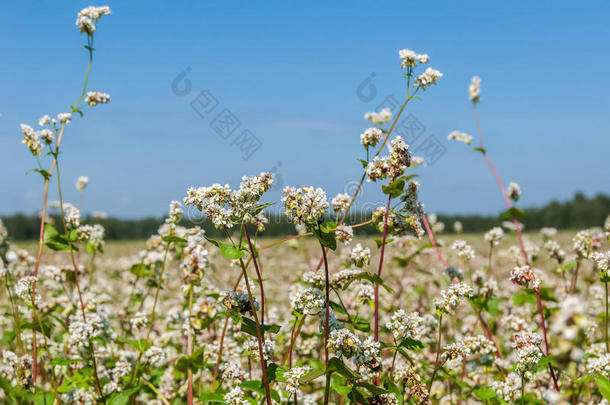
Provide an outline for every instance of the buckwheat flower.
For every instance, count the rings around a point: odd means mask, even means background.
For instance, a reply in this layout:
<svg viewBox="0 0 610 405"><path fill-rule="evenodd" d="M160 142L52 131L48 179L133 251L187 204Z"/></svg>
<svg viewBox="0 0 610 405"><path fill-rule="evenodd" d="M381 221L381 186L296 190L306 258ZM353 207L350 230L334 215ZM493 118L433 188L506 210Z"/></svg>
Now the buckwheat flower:
<svg viewBox="0 0 610 405"><path fill-rule="evenodd" d="M600 272L602 277L603 278L608 276L608 270L610 262L610 251L604 253L600 252L596 252L592 253L589 257L595 264L595 265Z"/></svg>
<svg viewBox="0 0 610 405"><path fill-rule="evenodd" d="M64 203L64 207L63 207L66 225L69 230L78 228L80 224L80 211L70 203Z"/></svg>
<svg viewBox="0 0 610 405"><path fill-rule="evenodd" d="M421 166L425 165L425 161L423 157L419 156L412 156L411 159L411 168L415 168Z"/></svg>
<svg viewBox="0 0 610 405"><path fill-rule="evenodd" d="M32 287L33 283L37 280L37 277L31 276L26 276L19 279L15 285L14 288L15 295L17 296L29 304L32 302ZM40 302L40 296L36 295L34 298L34 303L37 307Z"/></svg>
<svg viewBox="0 0 610 405"><path fill-rule="evenodd" d="M308 288L299 291L291 295L290 302L292 309L296 312L303 315L319 315L325 307L325 299L321 290L317 288Z"/></svg>
<svg viewBox="0 0 610 405"><path fill-rule="evenodd" d="M375 147L377 143L381 140L383 134L380 128L371 127L367 129L360 135L360 139L361 143L365 148L370 147Z"/></svg>
<svg viewBox="0 0 610 405"><path fill-rule="evenodd" d="M256 361L260 361L260 354L258 346L258 342L256 338L249 338L243 345L244 350L248 352L251 358L252 358ZM266 337L262 345L263 349L263 355L266 361L271 361L273 357L275 349L275 342Z"/></svg>
<svg viewBox="0 0 610 405"><path fill-rule="evenodd" d="M521 317L514 314L508 314L501 319L501 325L515 332L520 332L525 330L528 326L526 321Z"/></svg>
<svg viewBox="0 0 610 405"><path fill-rule="evenodd" d="M239 386L235 386L223 396L224 401L230 405L246 405L250 403L244 399L245 392Z"/></svg>
<svg viewBox="0 0 610 405"><path fill-rule="evenodd" d="M504 237L504 231L499 227L494 227L485 234L485 240L489 241L493 247L498 245L500 240Z"/></svg>
<svg viewBox="0 0 610 405"><path fill-rule="evenodd" d="M152 367L157 367L161 365L165 361L166 355L164 350L160 348L155 346L151 346L148 350L145 351L144 356L144 361Z"/></svg>
<svg viewBox="0 0 610 405"><path fill-rule="evenodd" d="M335 213L340 213L344 212L347 208L351 200L350 196L347 194L338 194L332 199L331 204L332 202L332 208Z"/></svg>
<svg viewBox="0 0 610 405"><path fill-rule="evenodd" d="M52 144L54 140L54 136L53 132L49 129L46 128L39 131L39 135L42 141L43 141L48 145Z"/></svg>
<svg viewBox="0 0 610 405"><path fill-rule="evenodd" d="M386 328L390 330L393 336L396 341L402 341L404 338L419 339L422 325L424 319L416 312L407 314L404 310L400 309L392 314L391 320L386 323Z"/></svg>
<svg viewBox="0 0 610 405"><path fill-rule="evenodd" d="M549 239L545 242L544 247L548 252L550 258L555 259L560 265L565 259L565 253L557 242Z"/></svg>
<svg viewBox="0 0 610 405"><path fill-rule="evenodd" d="M374 290L373 286L367 283L360 283L355 286L356 294L356 302L362 304L366 304L374 301Z"/></svg>
<svg viewBox="0 0 610 405"><path fill-rule="evenodd" d="M418 54L412 50L408 49L399 50L399 56L402 61L400 66L403 68L411 67L410 68L414 67L418 64L427 64L429 61L429 56L426 54Z"/></svg>
<svg viewBox="0 0 610 405"><path fill-rule="evenodd" d="M458 131L452 131L448 136L449 141L450 140L454 140L465 143L465 144L470 145L472 142L472 136L469 135L465 133Z"/></svg>
<svg viewBox="0 0 610 405"><path fill-rule="evenodd" d="M384 121L380 114L376 112L368 112L364 114L364 119L368 120L369 121L375 125L380 125L384 124Z"/></svg>
<svg viewBox="0 0 610 405"><path fill-rule="evenodd" d="M95 106L98 104L105 104L110 102L110 96L109 94L100 92L96 90L87 93L85 98L85 102L91 107Z"/></svg>
<svg viewBox="0 0 610 405"><path fill-rule="evenodd" d="M394 377L394 383L405 383L407 387L412 385L417 384L421 382L421 377L417 373L413 367L402 364L397 364L395 368Z"/></svg>
<svg viewBox="0 0 610 405"><path fill-rule="evenodd" d="M21 129L25 139L22 139L22 143L26 145L30 151L34 156L41 154L41 144L39 134L34 131L31 127L25 124L21 124Z"/></svg>
<svg viewBox="0 0 610 405"><path fill-rule="evenodd" d="M3 245L7 239L8 237L8 232L4 224L0 218L0 245Z"/></svg>
<svg viewBox="0 0 610 405"><path fill-rule="evenodd" d="M510 279L514 284L520 285L526 288L534 289L535 290L539 290L541 282L536 277L533 271L527 264L523 266L515 266L511 272Z"/></svg>
<svg viewBox="0 0 610 405"><path fill-rule="evenodd" d="M66 124L70 122L72 113L59 113L57 116L58 121L63 124Z"/></svg>
<svg viewBox="0 0 610 405"><path fill-rule="evenodd" d="M398 399L396 397L393 393L388 393L386 394L382 394L373 396L368 399L369 404L380 405L398 405L399 403Z"/></svg>
<svg viewBox="0 0 610 405"><path fill-rule="evenodd" d="M498 397L509 403L514 403L521 395L521 377L515 373L510 372L503 381L491 381L491 387L495 392Z"/></svg>
<svg viewBox="0 0 610 405"><path fill-rule="evenodd" d="M320 188L315 189L312 187L307 186L298 188L292 187L286 187L283 192L284 196L280 199L285 205L285 214L292 222L297 223L312 224L317 222L323 218L329 206L325 192Z"/></svg>
<svg viewBox="0 0 610 405"><path fill-rule="evenodd" d="M471 245L469 245L466 241L458 239L453 242L451 248L457 252L458 257L467 261L471 261L475 258L475 254L474 250Z"/></svg>
<svg viewBox="0 0 610 405"><path fill-rule="evenodd" d="M363 270L359 269L345 269L332 274L329 281L332 287L342 289L349 283L355 279L359 275L363 274Z"/></svg>
<svg viewBox="0 0 610 405"><path fill-rule="evenodd" d="M309 366L304 366L302 367L294 367L287 371L284 375L285 382L286 386L286 390L292 394L296 394L298 392L301 385L301 379L312 370Z"/></svg>
<svg viewBox="0 0 610 405"><path fill-rule="evenodd" d="M378 231L383 232L384 228L384 223L386 211L386 207L378 207L374 212L373 210L371 221ZM397 220L395 212L391 209L388 215L387 224L388 229L392 229L396 220Z"/></svg>
<svg viewBox="0 0 610 405"><path fill-rule="evenodd" d="M88 185L89 179L87 176L79 176L77 179L76 184L76 188L79 192L83 191L86 186Z"/></svg>
<svg viewBox="0 0 610 405"><path fill-rule="evenodd" d="M588 231L583 230L578 232L572 239L574 249L579 257L580 258L588 258L591 253L592 249L593 239L591 233Z"/></svg>
<svg viewBox="0 0 610 405"><path fill-rule="evenodd" d="M249 312L252 312L252 308L249 294L245 291L232 291L228 291L222 292L220 296L220 300L227 309L232 313L245 314ZM255 298L253 298L255 309L259 309L259 305Z"/></svg>
<svg viewBox="0 0 610 405"><path fill-rule="evenodd" d="M551 238L557 234L557 229L553 227L543 227L540 229L540 233L543 237L545 239Z"/></svg>
<svg viewBox="0 0 610 405"><path fill-rule="evenodd" d="M610 378L610 354L606 353L599 357L592 357L588 360L586 368L588 373L593 375L598 374L602 375L606 378Z"/></svg>
<svg viewBox="0 0 610 405"><path fill-rule="evenodd" d="M523 335L517 335L516 337L517 359L516 370L519 374L529 378L530 374L536 372L538 362L543 354L542 350L539 347L542 341L540 335L528 334Z"/></svg>
<svg viewBox="0 0 610 405"><path fill-rule="evenodd" d="M144 329L148 324L148 317L146 313L142 312L137 312L129 322L130 322L132 328L137 331Z"/></svg>
<svg viewBox="0 0 610 405"><path fill-rule="evenodd" d="M464 360L468 358L471 354L470 349L460 341L444 346L444 351L440 357L445 361L460 360Z"/></svg>
<svg viewBox="0 0 610 405"><path fill-rule="evenodd" d="M438 80L444 75L441 72L435 69L428 67L425 72L419 75L416 79L413 84L414 87L421 87L423 91L430 86L437 84Z"/></svg>
<svg viewBox="0 0 610 405"><path fill-rule="evenodd" d="M348 329L342 328L343 329L333 330L330 334L328 340L327 347L333 351L339 357L350 358L355 354L361 344L361 343L358 337Z"/></svg>
<svg viewBox="0 0 610 405"><path fill-rule="evenodd" d="M166 218L165 222L169 224L178 224L180 221L182 217L183 211L181 208L181 203L178 201L174 200L170 202L169 207L169 213L168 218Z"/></svg>
<svg viewBox="0 0 610 405"><path fill-rule="evenodd" d="M231 385L238 384L245 380L246 376L246 372L239 363L232 361L229 362L222 365L222 373L223 379L227 380Z"/></svg>
<svg viewBox="0 0 610 405"><path fill-rule="evenodd" d="M51 119L49 115L45 115L39 119L39 126L43 126L48 125L51 123Z"/></svg>
<svg viewBox="0 0 610 405"><path fill-rule="evenodd" d="M459 282L461 283L452 284L449 288L445 290L441 290L440 294L440 298L434 300L435 307L438 312L442 314L448 314L455 310L463 298L472 296L473 292L472 288L466 284Z"/></svg>
<svg viewBox="0 0 610 405"><path fill-rule="evenodd" d="M521 195L521 191L520 187L517 183L513 182L510 182L508 187L507 190L508 197L512 199L514 202L518 201Z"/></svg>
<svg viewBox="0 0 610 405"><path fill-rule="evenodd" d="M470 100L474 103L476 103L480 102L480 90L481 80L478 76L474 76L469 87L469 96Z"/></svg>
<svg viewBox="0 0 610 405"><path fill-rule="evenodd" d="M335 233L336 239L340 242L344 243L345 245L349 245L351 242L353 238L353 230L351 226L349 226L341 224L337 226Z"/></svg>
<svg viewBox="0 0 610 405"><path fill-rule="evenodd" d="M350 249L349 258L349 262L355 266L361 268L370 265L370 255L371 253L369 248L364 248L359 242L356 246Z"/></svg>
<svg viewBox="0 0 610 405"><path fill-rule="evenodd" d="M388 108L384 108L379 112L379 116L380 116L382 121L385 123L389 122L391 120L392 116L391 110Z"/></svg>
<svg viewBox="0 0 610 405"><path fill-rule="evenodd" d="M104 15L110 15L111 13L110 7L106 6L98 7L90 6L83 9L79 12L77 16L76 25L81 33L85 33L91 36L96 30L96 22Z"/></svg>
<svg viewBox="0 0 610 405"><path fill-rule="evenodd" d="M373 373L379 370L381 364L380 351L380 342L374 340L374 336L368 336L365 340L360 343L358 348L354 355L354 362L357 366L361 367L365 367L369 369Z"/></svg>

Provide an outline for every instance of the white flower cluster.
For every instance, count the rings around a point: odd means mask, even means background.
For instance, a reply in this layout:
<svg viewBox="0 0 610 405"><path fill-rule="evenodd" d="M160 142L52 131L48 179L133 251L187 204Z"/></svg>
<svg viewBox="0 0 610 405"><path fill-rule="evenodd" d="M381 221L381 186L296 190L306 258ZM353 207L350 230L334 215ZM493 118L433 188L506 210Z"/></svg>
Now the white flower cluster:
<svg viewBox="0 0 610 405"><path fill-rule="evenodd" d="M469 96L470 100L474 103L476 103L480 102L480 91L481 81L480 77L476 76L474 76L471 81L471 83L469 87Z"/></svg>
<svg viewBox="0 0 610 405"><path fill-rule="evenodd" d="M32 384L32 359L30 355L26 354L20 357L13 352L5 348L2 352L2 365L0 365L0 375L7 379L12 385L24 388L29 388Z"/></svg>
<svg viewBox="0 0 610 405"><path fill-rule="evenodd" d="M370 265L370 258L371 252L368 247L363 247L359 242L356 246L351 248L348 259L350 264L352 264L357 267L361 268Z"/></svg>
<svg viewBox="0 0 610 405"><path fill-rule="evenodd" d="M260 354L257 339L252 337L245 341L243 345L244 350L248 352L251 358L252 358L256 361L260 361ZM275 349L275 342L267 338L266 337L262 345L263 351L263 355L266 361L270 361L273 357Z"/></svg>
<svg viewBox="0 0 610 405"><path fill-rule="evenodd" d="M144 352L144 361L152 367L157 367L163 364L166 358L166 354L163 349L156 346L152 346Z"/></svg>
<svg viewBox="0 0 610 405"><path fill-rule="evenodd" d="M373 181L382 180L385 178L394 179L402 175L405 169L411 165L411 158L408 146L400 136L398 136L392 140L388 148L390 154L383 157L382 158L376 157L367 165L366 172L368 181Z"/></svg>
<svg viewBox="0 0 610 405"><path fill-rule="evenodd" d="M110 102L110 95L106 93L99 92L98 90L94 90L94 91L87 92L85 99L85 102L91 107L95 106L99 104L105 104Z"/></svg>
<svg viewBox="0 0 610 405"><path fill-rule="evenodd" d="M592 375L599 374L606 378L610 378L610 354L606 353L602 355L603 356L590 358L587 363L587 372Z"/></svg>
<svg viewBox="0 0 610 405"><path fill-rule="evenodd" d="M148 317L146 313L142 312L137 312L130 320L130 324L133 330L138 331L144 329L148 324Z"/></svg>
<svg viewBox="0 0 610 405"><path fill-rule="evenodd" d="M354 233L352 227L347 225L342 224L337 226L335 233L336 239L340 242L344 243L345 245L349 245L351 242L353 238Z"/></svg>
<svg viewBox="0 0 610 405"><path fill-rule="evenodd" d="M429 56L426 54L418 54L412 50L408 49L399 50L399 56L402 61L400 67L405 68L409 67L412 68L419 64L425 64L429 63Z"/></svg>
<svg viewBox="0 0 610 405"><path fill-rule="evenodd" d="M208 217L213 223L216 228L230 229L236 222L249 222L259 224L262 220L254 218L263 215L262 211L256 214L257 205L264 192L268 191L271 187L273 182L273 175L270 173L262 173L258 176L248 177L242 177L242 181L238 190L232 191L228 185L213 184L209 187L190 188L184 200L184 205L194 205Z"/></svg>
<svg viewBox="0 0 610 405"><path fill-rule="evenodd" d="M565 253L557 242L549 239L545 242L544 247L548 252L549 253L549 257L554 259L559 263L561 264L565 259Z"/></svg>
<svg viewBox="0 0 610 405"><path fill-rule="evenodd" d="M308 288L299 291L291 295L290 300L292 309L296 312L303 315L317 315L321 313L325 307L325 299L321 290L317 288Z"/></svg>
<svg viewBox="0 0 610 405"><path fill-rule="evenodd" d="M221 293L220 299L223 304L229 311L244 314L251 311L251 307L250 298L247 291L234 291L232 290ZM257 310L259 307L257 301L253 298L254 305Z"/></svg>
<svg viewBox="0 0 610 405"><path fill-rule="evenodd" d="M81 33L86 33L91 36L96 30L96 22L104 15L110 15L111 13L110 7L106 6L98 7L90 6L83 9L79 12L77 16L76 25Z"/></svg>
<svg viewBox="0 0 610 405"><path fill-rule="evenodd" d="M88 185L89 179L87 176L79 176L77 179L76 184L76 188L79 192L83 191L86 186Z"/></svg>
<svg viewBox="0 0 610 405"><path fill-rule="evenodd" d="M281 200L285 205L285 215L293 222L299 224L312 224L317 222L323 218L329 206L325 192L320 188L315 189L309 186L297 188L291 187L284 188L283 193L284 195Z"/></svg>
<svg viewBox="0 0 610 405"><path fill-rule="evenodd" d="M16 295L30 305L32 302L32 287L35 281L37 281L37 277L31 276L24 276L18 280L14 287L15 296ZM34 305L38 306L40 302L41 297L37 294L34 298Z"/></svg>
<svg viewBox="0 0 610 405"><path fill-rule="evenodd" d="M63 207L66 225L69 230L78 228L80 224L80 211L76 207L69 203L63 203Z"/></svg>
<svg viewBox="0 0 610 405"><path fill-rule="evenodd" d="M595 252L589 255L590 258L595 264L597 268L603 275L607 275L610 263L610 250L605 253L601 252Z"/></svg>
<svg viewBox="0 0 610 405"><path fill-rule="evenodd" d="M383 108L380 112L369 112L365 113L364 118L369 121L375 125L382 125L385 123L389 122L392 117L391 109L387 108Z"/></svg>
<svg viewBox="0 0 610 405"><path fill-rule="evenodd" d="M428 67L424 72L417 77L413 84L414 87L421 87L422 90L425 90L432 85L437 84L438 80L444 75L439 71L430 67Z"/></svg>
<svg viewBox="0 0 610 405"><path fill-rule="evenodd" d="M520 285L526 288L537 290L540 288L541 281L536 277L533 270L527 265L522 266L515 266L511 272L510 279L514 284Z"/></svg>
<svg viewBox="0 0 610 405"><path fill-rule="evenodd" d="M365 340L361 342L357 350L354 355L353 361L359 367L361 372L365 372L365 374L370 374L369 371L374 373L378 370L381 363L380 352L381 345L380 342L374 340L374 336L368 336ZM368 370L361 370L363 366Z"/></svg>
<svg viewBox="0 0 610 405"><path fill-rule="evenodd" d="M339 213L344 212L347 208L351 200L350 196L346 194L338 194L332 199L331 204L332 202L332 208L335 213Z"/></svg>
<svg viewBox="0 0 610 405"><path fill-rule="evenodd" d="M366 148L371 147L375 147L377 143L381 140L383 133L381 129L372 127L365 130L360 136L360 140L362 145Z"/></svg>
<svg viewBox="0 0 610 405"><path fill-rule="evenodd" d="M572 238L573 248L575 250L579 257L584 258L588 258L592 250L593 240L592 236L590 232L585 230L581 230Z"/></svg>
<svg viewBox="0 0 610 405"><path fill-rule="evenodd" d="M507 189L507 193L508 197L514 201L518 201L521 195L521 191L520 187L517 183L513 182L510 182L508 187Z"/></svg>
<svg viewBox="0 0 610 405"><path fill-rule="evenodd" d="M465 144L470 145L472 142L472 136L469 135L463 132L458 131L456 130L457 131L452 131L448 136L448 140L453 140L465 143Z"/></svg>
<svg viewBox="0 0 610 405"><path fill-rule="evenodd" d="M515 400L521 396L521 377L515 373L509 373L503 381L491 381L491 387L495 392L498 397L509 403L514 403Z"/></svg>
<svg viewBox="0 0 610 405"><path fill-rule="evenodd" d="M466 284L461 282L453 284L446 290L441 290L440 294L440 298L434 300L435 307L438 312L442 314L448 314L452 312L459 304L462 298L472 296L473 292L472 288Z"/></svg>
<svg viewBox="0 0 610 405"><path fill-rule="evenodd" d="M335 352L338 357L351 358L357 351L361 343L359 338L352 332L349 329L343 328L341 329L333 330L329 336L327 347Z"/></svg>
<svg viewBox="0 0 610 405"><path fill-rule="evenodd" d="M497 246L498 245L500 240L504 237L504 232L501 227L494 227L486 233L485 234L485 240L489 241L493 246Z"/></svg>
<svg viewBox="0 0 610 405"><path fill-rule="evenodd" d="M185 282L188 284L201 279L203 276L208 265L209 259L209 252L203 244L198 244L187 248L183 253L183 257L180 268L183 272Z"/></svg>
<svg viewBox="0 0 610 405"><path fill-rule="evenodd" d="M386 323L386 328L390 330L395 340L400 341L405 338L409 338L419 340L421 336L420 334L422 330L423 319L418 312L410 313L406 313L404 310L400 309L391 316L391 320Z"/></svg>
<svg viewBox="0 0 610 405"><path fill-rule="evenodd" d="M470 244L463 240L459 239L453 242L451 248L457 252L458 257L467 261L471 261L475 258L475 254L474 250Z"/></svg>
<svg viewBox="0 0 610 405"><path fill-rule="evenodd" d="M91 225L85 224L87 225L81 225L75 230L79 240L87 240L92 246L96 248L100 248L104 243L104 238L105 230L103 226L99 224Z"/></svg>
<svg viewBox="0 0 610 405"><path fill-rule="evenodd" d="M229 362L222 364L222 374L223 378L233 385L233 384L242 382L246 377L246 372L239 363L233 361L229 361Z"/></svg>
<svg viewBox="0 0 610 405"><path fill-rule="evenodd" d="M296 394L298 391L301 384L301 378L311 371L311 368L308 366L301 367L294 367L287 371L284 375L285 382L287 391L292 394Z"/></svg>
<svg viewBox="0 0 610 405"><path fill-rule="evenodd" d="M538 362L543 354L542 350L540 349L540 345L542 342L542 338L540 335L529 333L525 333L515 336L515 345L517 349L517 358L516 371L521 375L530 378L532 374L536 372Z"/></svg>
<svg viewBox="0 0 610 405"><path fill-rule="evenodd" d="M240 387L236 385L223 396L224 401L230 405L246 405L250 403L243 398L245 393Z"/></svg>

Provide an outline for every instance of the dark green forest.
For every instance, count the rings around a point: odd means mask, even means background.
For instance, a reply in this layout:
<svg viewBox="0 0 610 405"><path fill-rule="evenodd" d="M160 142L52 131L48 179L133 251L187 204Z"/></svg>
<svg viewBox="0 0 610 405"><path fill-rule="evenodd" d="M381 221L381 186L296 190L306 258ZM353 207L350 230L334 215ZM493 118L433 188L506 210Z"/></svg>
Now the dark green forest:
<svg viewBox="0 0 610 405"><path fill-rule="evenodd" d="M606 218L610 213L610 197L601 193L589 199L583 193L577 193L571 200L562 202L554 201L542 207L523 208L525 215L519 219L525 226L526 231L539 229L546 226L562 229L577 229L603 225ZM113 218L98 219L87 218L82 221L88 223L98 223L104 226L106 231L106 240L133 239L143 239L155 233L163 222L163 218L150 218L128 220ZM497 215L482 216L478 215L438 215L438 219L446 224L444 232L449 233L453 232L452 225L454 221L462 222L464 232L477 232L486 231L502 222L502 212ZM9 216L3 216L2 219L9 233L9 237L14 240L34 240L38 238L40 224L38 216L32 215L16 214ZM284 216L276 215L270 215L267 229L264 233L265 236L283 236L296 233L294 227ZM212 237L224 235L212 227L208 221L191 220L185 216L182 221L182 225L186 226L201 225ZM351 224L361 222L370 218L369 214L365 212L350 214L346 222ZM356 233L362 235L378 233L371 225L355 229ZM59 217L53 217L55 221L59 221Z"/></svg>

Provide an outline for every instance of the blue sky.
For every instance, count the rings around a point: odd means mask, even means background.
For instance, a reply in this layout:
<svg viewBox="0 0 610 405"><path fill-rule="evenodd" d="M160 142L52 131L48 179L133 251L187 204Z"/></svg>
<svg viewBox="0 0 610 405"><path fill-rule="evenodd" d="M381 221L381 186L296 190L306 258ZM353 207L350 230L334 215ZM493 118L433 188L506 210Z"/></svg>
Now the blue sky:
<svg viewBox="0 0 610 405"><path fill-rule="evenodd" d="M397 50L407 47L431 56L431 65L445 74L440 83L406 108L426 129L419 142L432 135L447 151L431 166L420 169L421 197L429 211L448 213L496 213L503 209L501 195L481 156L445 139L454 128L476 135L467 90L472 75L482 76L482 102L479 108L487 149L504 181L517 181L523 189L522 205L541 205L553 199L567 199L580 189L587 194L610 192L608 154L610 147L610 87L608 50L610 5L607 1L574 2L560 1L522 2L283 2L108 2L114 14L99 22L90 88L111 93L112 103L86 111L84 119L75 116L63 139L62 178L68 202L78 199L73 185L79 175L89 175L90 184L85 193L84 211L104 211L122 218L164 214L171 199L181 199L188 187L220 182L236 185L241 176L275 169L282 185L321 185L332 198L361 176L359 135L367 126L362 114L377 107L390 94L399 99L405 94ZM41 205L42 185L39 175L25 173L36 164L21 141L19 123L36 124L40 116L66 111L78 96L87 62L83 41L74 24L77 12L89 2L5 2L0 7L0 214L38 211ZM213 131L209 123L225 107L240 121L240 127L226 140ZM262 146L246 161L234 139L246 128L261 142ZM219 102L215 109L202 119L189 105L205 89ZM172 81L189 66L190 94L181 97L172 91ZM357 97L358 86L372 73L376 96L371 102ZM383 201L375 185L368 184L362 201ZM279 200L280 191L273 192L266 200Z"/></svg>

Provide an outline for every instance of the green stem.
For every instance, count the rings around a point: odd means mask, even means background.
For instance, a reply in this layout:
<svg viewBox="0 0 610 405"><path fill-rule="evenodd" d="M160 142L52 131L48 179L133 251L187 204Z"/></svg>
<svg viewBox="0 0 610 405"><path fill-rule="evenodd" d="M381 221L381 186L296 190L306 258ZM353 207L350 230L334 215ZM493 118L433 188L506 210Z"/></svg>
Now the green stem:
<svg viewBox="0 0 610 405"><path fill-rule="evenodd" d="M606 351L608 352L610 351L609 346L608 330L609 318L608 320L609 312L609 295L608 282L605 282L605 333L605 337Z"/></svg>

